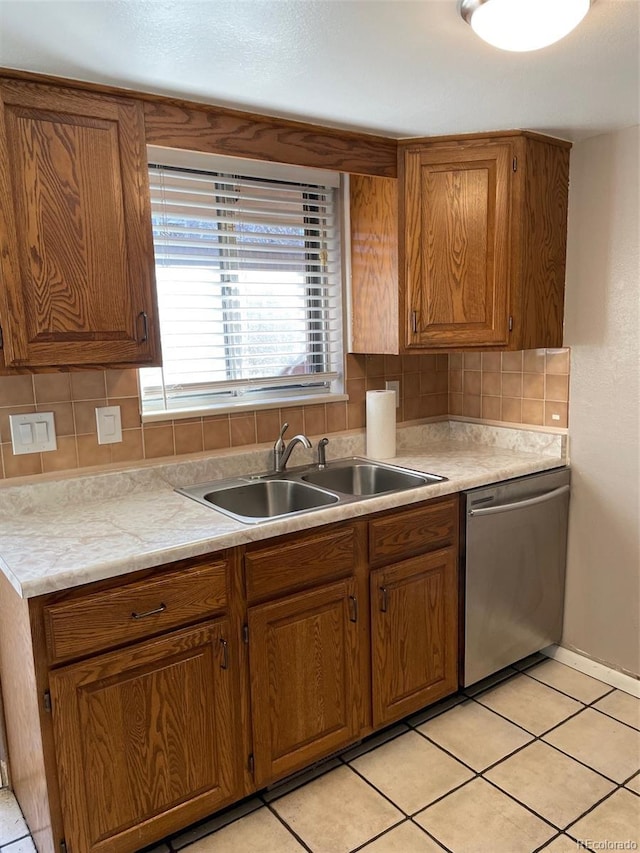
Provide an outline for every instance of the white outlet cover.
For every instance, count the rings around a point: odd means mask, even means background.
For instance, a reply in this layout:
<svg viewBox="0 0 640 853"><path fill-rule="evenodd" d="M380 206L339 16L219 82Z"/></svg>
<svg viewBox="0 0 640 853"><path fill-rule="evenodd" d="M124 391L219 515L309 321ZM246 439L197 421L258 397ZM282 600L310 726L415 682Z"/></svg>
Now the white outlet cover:
<svg viewBox="0 0 640 853"><path fill-rule="evenodd" d="M122 442L121 411L120 406L109 406L95 408L96 414L98 444L105 444Z"/></svg>
<svg viewBox="0 0 640 853"><path fill-rule="evenodd" d="M37 413L10 415L9 419L13 453L18 455L42 452L55 451L57 446L54 417L54 412L37 412Z"/></svg>

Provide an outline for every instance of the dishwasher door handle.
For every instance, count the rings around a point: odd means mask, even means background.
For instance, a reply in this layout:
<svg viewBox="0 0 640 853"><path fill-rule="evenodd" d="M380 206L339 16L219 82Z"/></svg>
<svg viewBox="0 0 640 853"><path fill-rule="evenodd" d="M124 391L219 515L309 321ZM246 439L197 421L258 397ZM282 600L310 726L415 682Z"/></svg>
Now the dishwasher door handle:
<svg viewBox="0 0 640 853"><path fill-rule="evenodd" d="M469 509L468 515L472 517L495 514L528 507L543 503L554 499L570 491L570 485L563 485L563 486L539 496L515 502L489 507L478 509Z"/></svg>

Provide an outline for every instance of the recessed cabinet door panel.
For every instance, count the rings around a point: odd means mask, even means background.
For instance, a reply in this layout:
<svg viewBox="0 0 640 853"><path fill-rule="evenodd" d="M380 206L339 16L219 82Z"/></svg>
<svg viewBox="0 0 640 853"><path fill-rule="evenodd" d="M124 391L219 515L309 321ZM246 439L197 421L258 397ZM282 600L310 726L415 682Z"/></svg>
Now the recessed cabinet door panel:
<svg viewBox="0 0 640 853"><path fill-rule="evenodd" d="M155 358L154 268L142 107L135 102L54 88L7 82L0 85L0 157L6 168L0 167L0 217L4 235L1 260L6 293L3 315L6 365L22 366L149 362Z"/></svg>
<svg viewBox="0 0 640 853"><path fill-rule="evenodd" d="M384 725L421 708L457 689L457 581L455 549L447 548L371 572L372 661L374 726Z"/></svg>
<svg viewBox="0 0 640 853"><path fill-rule="evenodd" d="M228 650L229 626L225 620L101 656L53 672L51 676L54 721L67 845L70 853L135 851L176 826L176 811L183 810L185 824L214 810L238 790L237 761L233 754L234 742L233 690Z"/></svg>
<svg viewBox="0 0 640 853"><path fill-rule="evenodd" d="M508 340L508 295L510 228L510 180L511 148L506 145L489 145L484 147L406 152L406 231L405 235L408 321L407 346L448 346L506 344Z"/></svg>
<svg viewBox="0 0 640 853"><path fill-rule="evenodd" d="M358 727L356 688L359 676L357 611L354 581L348 580L315 591L302 593L274 603L257 606L249 610L250 663L256 785L260 785L283 776L344 745L357 735Z"/></svg>

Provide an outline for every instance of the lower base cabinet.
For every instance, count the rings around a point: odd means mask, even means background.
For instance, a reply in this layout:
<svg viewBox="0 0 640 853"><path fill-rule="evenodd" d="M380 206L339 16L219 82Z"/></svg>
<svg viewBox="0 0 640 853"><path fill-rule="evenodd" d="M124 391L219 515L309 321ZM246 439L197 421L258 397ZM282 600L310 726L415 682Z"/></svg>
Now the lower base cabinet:
<svg viewBox="0 0 640 853"><path fill-rule="evenodd" d="M458 497L447 497L248 545L200 558L23 601L0 574L0 656L12 783L40 853L133 853L294 772L457 690L457 557Z"/></svg>
<svg viewBox="0 0 640 853"><path fill-rule="evenodd" d="M212 812L238 791L238 761L233 734L235 725L228 646L230 624L224 619L80 662L53 672L50 681L54 730L58 754L58 769L68 851L114 853L135 850L173 830L178 823L186 824Z"/></svg>
<svg viewBox="0 0 640 853"><path fill-rule="evenodd" d="M458 683L457 631L458 623L456 550L447 548L375 570L371 574L371 628L373 703L373 727L387 725L457 690Z"/></svg>
<svg viewBox="0 0 640 853"><path fill-rule="evenodd" d="M348 744L358 737L360 725L356 702L360 654L358 631L358 604L354 580L348 579L319 589L291 596L283 600L250 608L248 616L255 784L259 787L285 776Z"/></svg>

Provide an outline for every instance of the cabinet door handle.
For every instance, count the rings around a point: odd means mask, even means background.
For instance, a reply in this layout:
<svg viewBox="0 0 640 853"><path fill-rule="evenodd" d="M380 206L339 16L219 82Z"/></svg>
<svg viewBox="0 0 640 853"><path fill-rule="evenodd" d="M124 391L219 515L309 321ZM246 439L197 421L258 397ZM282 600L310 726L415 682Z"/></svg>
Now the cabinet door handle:
<svg viewBox="0 0 640 853"><path fill-rule="evenodd" d="M142 319L142 335L139 340L139 343L143 343L148 341L148 316L145 311L141 311L138 316L138 317Z"/></svg>
<svg viewBox="0 0 640 853"><path fill-rule="evenodd" d="M135 611L131 613L131 617L136 620L142 619L151 616L159 614L165 611L167 608L166 604L162 603L156 608L145 612L139 613L135 612Z"/></svg>
<svg viewBox="0 0 640 853"><path fill-rule="evenodd" d="M229 663L228 652L228 643L225 639L221 638L220 643L222 647L222 661L220 665L220 669L227 670Z"/></svg>
<svg viewBox="0 0 640 853"><path fill-rule="evenodd" d="M386 587L380 587L381 598L381 602L380 607L381 612L386 613L388 606L388 591Z"/></svg>
<svg viewBox="0 0 640 853"><path fill-rule="evenodd" d="M418 330L418 316L417 311L413 310L411 313L411 326L413 334L417 334Z"/></svg>
<svg viewBox="0 0 640 853"><path fill-rule="evenodd" d="M350 621L354 623L358 622L358 604L356 596L349 596L350 616Z"/></svg>

